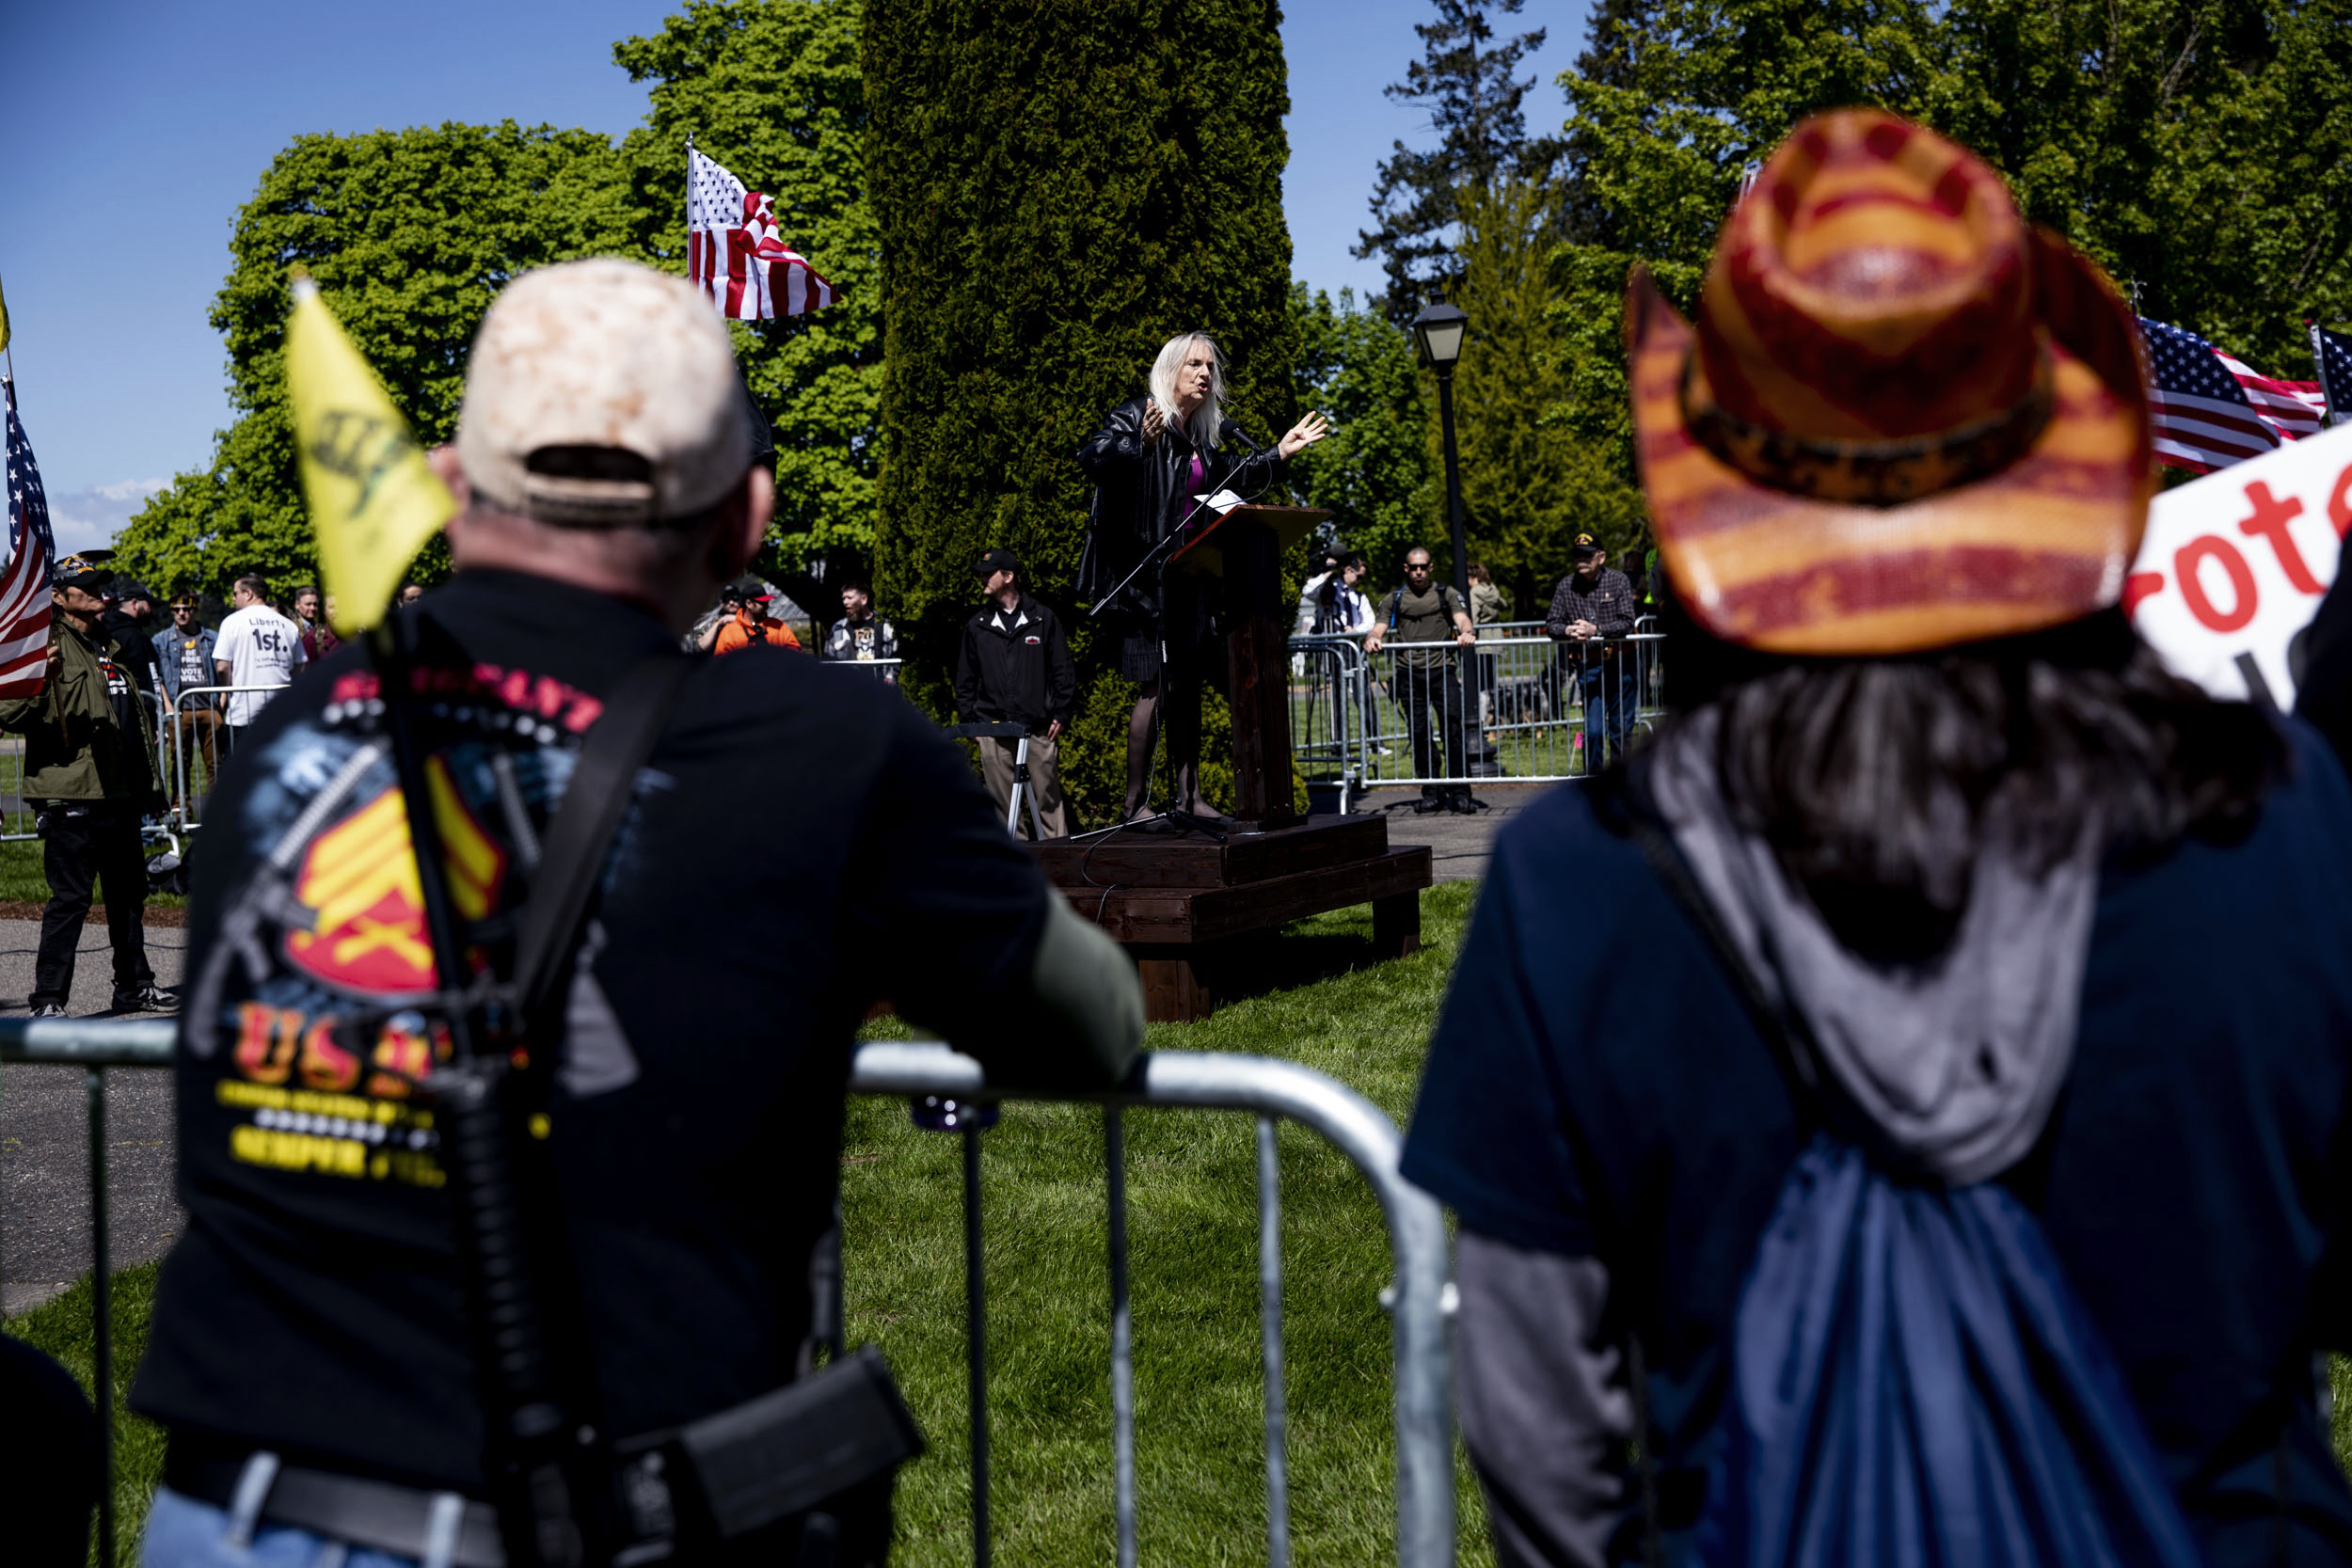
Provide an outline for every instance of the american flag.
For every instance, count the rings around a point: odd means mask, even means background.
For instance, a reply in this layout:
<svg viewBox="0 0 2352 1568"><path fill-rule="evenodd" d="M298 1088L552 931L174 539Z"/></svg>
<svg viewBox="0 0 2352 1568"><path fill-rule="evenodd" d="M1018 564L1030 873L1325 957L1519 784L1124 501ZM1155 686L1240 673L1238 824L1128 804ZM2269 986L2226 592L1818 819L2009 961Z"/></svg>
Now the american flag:
<svg viewBox="0 0 2352 1568"><path fill-rule="evenodd" d="M2352 423L2352 338L2322 328L2314 323L2308 323L2313 358L2319 376L2326 406L2327 421L2330 425Z"/></svg>
<svg viewBox="0 0 2352 1568"><path fill-rule="evenodd" d="M45 497L30 446L19 420L12 381L0 376L0 403L6 404L5 467L10 557L0 576L0 699L37 696L44 686L51 615L49 582L54 546Z"/></svg>
<svg viewBox="0 0 2352 1568"><path fill-rule="evenodd" d="M748 192L740 181L689 144L690 278L727 317L748 321L799 315L834 302L834 290L802 255L783 243L778 235L771 199L761 193Z"/></svg>
<svg viewBox="0 0 2352 1568"><path fill-rule="evenodd" d="M2265 378L2222 349L2188 330L2141 318L2139 322L2149 347L2153 375L2153 444L2157 461L2203 474L2314 434L2321 428L2325 399L2318 385Z"/></svg>

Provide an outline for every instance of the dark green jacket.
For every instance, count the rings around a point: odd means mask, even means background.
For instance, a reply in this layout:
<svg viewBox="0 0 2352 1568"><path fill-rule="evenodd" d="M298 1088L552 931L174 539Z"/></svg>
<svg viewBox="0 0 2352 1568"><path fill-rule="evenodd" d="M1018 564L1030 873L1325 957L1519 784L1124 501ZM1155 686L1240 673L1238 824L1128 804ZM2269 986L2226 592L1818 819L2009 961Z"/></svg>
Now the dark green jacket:
<svg viewBox="0 0 2352 1568"><path fill-rule="evenodd" d="M0 702L0 729L25 736L23 798L29 801L129 800L151 809L161 800L151 734L145 723L134 723L125 735L109 696L101 657L121 658L119 644L102 629L88 636L74 629L60 613L52 616L51 646L58 655L40 696Z"/></svg>

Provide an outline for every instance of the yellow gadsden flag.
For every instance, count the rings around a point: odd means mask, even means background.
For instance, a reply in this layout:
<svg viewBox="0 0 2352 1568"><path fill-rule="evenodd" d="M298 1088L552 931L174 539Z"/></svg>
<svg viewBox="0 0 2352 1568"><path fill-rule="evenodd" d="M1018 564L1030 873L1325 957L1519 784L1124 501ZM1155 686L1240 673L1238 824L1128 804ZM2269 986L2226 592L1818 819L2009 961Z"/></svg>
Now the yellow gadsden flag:
<svg viewBox="0 0 2352 1568"><path fill-rule="evenodd" d="M378 623L415 554L455 511L454 499L430 467L383 385L357 350L307 276L296 270L286 342L287 377L303 483L318 544L324 588L337 603L332 627L349 637Z"/></svg>

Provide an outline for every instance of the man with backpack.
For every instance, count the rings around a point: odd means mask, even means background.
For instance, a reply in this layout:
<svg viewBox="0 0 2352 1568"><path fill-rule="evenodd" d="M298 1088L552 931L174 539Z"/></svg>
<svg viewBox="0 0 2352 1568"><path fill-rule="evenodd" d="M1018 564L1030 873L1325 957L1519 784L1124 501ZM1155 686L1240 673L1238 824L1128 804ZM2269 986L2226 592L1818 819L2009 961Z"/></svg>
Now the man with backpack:
<svg viewBox="0 0 2352 1568"><path fill-rule="evenodd" d="M2352 787L2317 736L2173 678L2135 634L2117 601L2147 515L2151 420L2133 311L2093 264L2022 219L2001 177L1967 150L1878 110L1840 110L1799 125L1731 212L1690 323L1637 272L1626 306L1634 432L1676 622L1669 720L1657 741L1581 790L1550 792L1502 834L1432 1044L1403 1166L1459 1218L1458 1404L1502 1564L2146 1564L2165 1568L2352 1563L2352 1497L2319 1409L2314 1358L2352 1342Z"/></svg>
<svg viewBox="0 0 2352 1568"><path fill-rule="evenodd" d="M395 617L409 698L349 647L270 702L221 784L189 906L189 1006L177 1060L180 1187L189 1227L164 1265L132 1403L167 1434L143 1551L147 1566L406 1560L476 1568L551 1562L880 1562L889 1541L890 1422L872 1397L837 1415L870 1379L870 1357L811 1365L831 1326L819 1315L854 1031L878 999L984 1061L993 1082L1110 1085L1140 1044L1142 1002L1132 961L1057 895L1002 825L959 751L897 695L781 657L687 657L676 639L764 537L773 480L756 466L724 325L685 280L610 258L529 272L500 293L474 341L454 446L433 454L462 507L447 527L455 578ZM403 771L429 797L453 934L428 919ZM713 912L701 866L718 842L745 879L795 892ZM479 1083L517 1086L484 1127ZM489 1150L517 1174L503 1185L473 1181ZM483 1236L525 1237L491 1268ZM448 940L464 944L464 975L441 969Z"/></svg>
<svg viewBox="0 0 2352 1568"><path fill-rule="evenodd" d="M1405 584L1391 593L1376 612L1365 643L1366 655L1377 656L1391 637L1398 644L1388 688L1407 721L1415 772L1425 781L1466 776L1466 754L1475 721L1465 712L1457 649L1474 649L1477 636L1468 608L1453 586L1434 583L1431 552L1416 546L1404 556ZM1425 782L1414 810L1420 814L1451 811L1469 815L1476 810L1469 784L1444 785ZM1443 736L1441 759L1438 736Z"/></svg>

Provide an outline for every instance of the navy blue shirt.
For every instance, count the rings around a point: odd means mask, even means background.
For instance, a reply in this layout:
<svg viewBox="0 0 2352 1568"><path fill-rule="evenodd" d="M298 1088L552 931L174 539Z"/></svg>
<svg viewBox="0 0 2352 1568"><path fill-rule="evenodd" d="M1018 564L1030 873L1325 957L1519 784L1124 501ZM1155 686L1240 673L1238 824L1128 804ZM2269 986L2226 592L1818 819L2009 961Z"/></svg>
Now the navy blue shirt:
<svg viewBox="0 0 2352 1568"><path fill-rule="evenodd" d="M2295 725L2292 776L2267 798L2253 832L2234 844L2188 839L2154 862L2104 867L2071 1076L2041 1146L2003 1179L2035 1212L2120 1365L2215 1568L2279 1561L2352 1563L2352 1497L2314 1408L2313 1352L2347 1348L2345 1200L2352 1184L2352 791L2325 744ZM1521 1248L1600 1259L1611 1273L1611 1318L1644 1339L1667 1529L1696 1520L1724 1389L1731 1320L1756 1244L1799 1144L1797 1116L1773 1059L1710 945L1629 841L1606 828L1582 792L1564 785L1505 830L1435 1036L1405 1155L1404 1173L1454 1209L1463 1227ZM2282 1476L2296 1538L2280 1560L2272 1515Z"/></svg>

